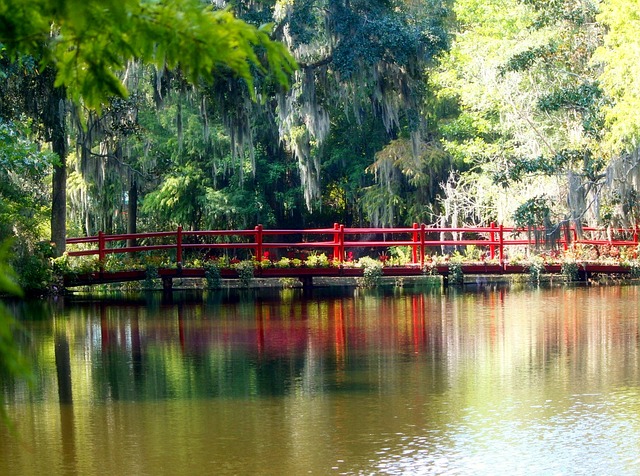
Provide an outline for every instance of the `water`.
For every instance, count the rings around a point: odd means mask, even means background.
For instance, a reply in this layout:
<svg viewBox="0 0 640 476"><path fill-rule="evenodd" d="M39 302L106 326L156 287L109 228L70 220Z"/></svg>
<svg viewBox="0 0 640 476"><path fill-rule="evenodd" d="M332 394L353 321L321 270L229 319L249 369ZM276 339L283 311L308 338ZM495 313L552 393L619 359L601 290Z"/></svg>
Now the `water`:
<svg viewBox="0 0 640 476"><path fill-rule="evenodd" d="M5 380L0 384L16 434L0 428L0 475L228 475L350 474L487 475L640 474L640 335L639 286L602 287L505 288L485 287L446 292L405 288L376 291L349 289L318 289L310 295L296 290L231 291L212 295L176 295L169 301L156 295L130 300L76 298L60 303L22 305L19 309L30 338L21 338L23 350L31 357L37 377L33 387Z"/></svg>

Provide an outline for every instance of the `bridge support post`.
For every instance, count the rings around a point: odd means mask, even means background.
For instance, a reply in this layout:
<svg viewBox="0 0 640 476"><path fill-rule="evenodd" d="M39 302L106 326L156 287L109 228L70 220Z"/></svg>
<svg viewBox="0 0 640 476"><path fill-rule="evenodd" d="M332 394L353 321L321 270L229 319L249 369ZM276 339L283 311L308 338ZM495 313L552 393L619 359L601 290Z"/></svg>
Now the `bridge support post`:
<svg viewBox="0 0 640 476"><path fill-rule="evenodd" d="M105 251L106 247L105 235L104 235L103 231L98 231L98 258L99 262L100 272L103 272L105 263L106 253Z"/></svg>
<svg viewBox="0 0 640 476"><path fill-rule="evenodd" d="M501 223L499 226L499 258L500 266L504 268L505 264L504 245L504 227Z"/></svg>
<svg viewBox="0 0 640 476"><path fill-rule="evenodd" d="M173 281L171 277L162 277L162 285L163 291L171 291L173 288Z"/></svg>
<svg viewBox="0 0 640 476"><path fill-rule="evenodd" d="M449 284L449 276L448 272L444 272L442 275L442 283L444 288L447 288Z"/></svg>
<svg viewBox="0 0 640 476"><path fill-rule="evenodd" d="M182 254L183 251L182 246L183 237L182 234L183 230L181 226L178 226L176 236L176 263L179 270L182 266L183 259Z"/></svg>
<svg viewBox="0 0 640 476"><path fill-rule="evenodd" d="M426 242L425 234L426 226L423 222L420 226L420 267L424 269L425 261L425 253L426 255L425 246L425 240Z"/></svg>
<svg viewBox="0 0 640 476"><path fill-rule="evenodd" d="M417 231L413 231L412 236L412 242L414 243L412 246L412 264L417 264L418 262L418 247L417 245L419 237ZM413 230L418 230L419 225L418 224L414 222L412 226Z"/></svg>
<svg viewBox="0 0 640 476"><path fill-rule="evenodd" d="M311 276L300 276L299 279L301 281L303 289L308 289L313 287L313 277Z"/></svg>
<svg viewBox="0 0 640 476"><path fill-rule="evenodd" d="M495 243L495 232L491 230L490 235L490 242L492 243L489 247L490 254L490 258L491 260L495 259ZM496 226L495 222L490 222L490 228L495 230Z"/></svg>
<svg viewBox="0 0 640 476"><path fill-rule="evenodd" d="M578 274L578 281L583 281L581 282L589 283L591 279L591 272L585 269L579 269Z"/></svg>
<svg viewBox="0 0 640 476"><path fill-rule="evenodd" d="M263 224L259 224L254 228L255 234L255 259L259 261L262 260L263 254Z"/></svg>

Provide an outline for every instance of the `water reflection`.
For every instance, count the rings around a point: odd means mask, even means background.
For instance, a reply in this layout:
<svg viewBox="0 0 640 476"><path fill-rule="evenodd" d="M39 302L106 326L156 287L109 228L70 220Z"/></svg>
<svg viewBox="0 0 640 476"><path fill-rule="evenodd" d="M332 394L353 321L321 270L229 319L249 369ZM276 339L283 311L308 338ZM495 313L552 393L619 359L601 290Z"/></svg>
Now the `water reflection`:
<svg viewBox="0 0 640 476"><path fill-rule="evenodd" d="M640 470L640 425L638 287L589 287L512 290L484 285L473 292L446 292L404 289L370 292L348 289L302 294L295 290L185 295L168 300L156 295L131 300L79 299L38 310L22 308L23 322L34 337L23 342L39 377L31 390L13 381L0 384L20 433L20 441L0 433L0 474L327 474L637 474Z"/></svg>

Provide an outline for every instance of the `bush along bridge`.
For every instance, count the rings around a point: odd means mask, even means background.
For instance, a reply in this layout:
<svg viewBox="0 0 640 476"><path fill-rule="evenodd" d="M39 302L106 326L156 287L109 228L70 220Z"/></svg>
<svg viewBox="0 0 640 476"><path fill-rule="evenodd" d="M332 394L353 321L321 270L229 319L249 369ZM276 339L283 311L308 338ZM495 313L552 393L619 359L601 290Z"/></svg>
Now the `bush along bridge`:
<svg viewBox="0 0 640 476"><path fill-rule="evenodd" d="M165 289L171 289L174 278L206 278L209 283L226 279L239 279L245 284L252 278L297 278L306 286L312 286L314 277L351 277L384 276L403 277L429 274L442 276L444 284L459 282L464 275L528 274L535 277L545 273L561 274L572 280L588 280L595 274L638 276L640 268L637 260L638 229L615 229L583 228L579 234L572 226L554 234L554 239L542 228L517 229L492 224L485 227L438 228L415 224L405 228L349 228L337 223L331 228L292 230L263 228L262 224L248 230L218 230L186 231L179 227L173 231L130 234L107 235L101 232L94 236L68 239L66 253L53 264L68 287L160 278Z"/></svg>

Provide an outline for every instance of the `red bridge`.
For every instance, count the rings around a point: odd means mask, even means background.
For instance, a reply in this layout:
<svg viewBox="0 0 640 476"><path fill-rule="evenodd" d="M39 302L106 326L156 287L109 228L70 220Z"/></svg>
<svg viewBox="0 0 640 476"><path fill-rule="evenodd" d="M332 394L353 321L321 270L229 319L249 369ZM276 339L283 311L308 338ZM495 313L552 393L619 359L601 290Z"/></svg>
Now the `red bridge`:
<svg viewBox="0 0 640 476"><path fill-rule="evenodd" d="M349 228L336 223L333 228L293 230L265 229L260 224L252 230L225 230L185 231L180 227L175 231L132 234L106 235L101 232L96 236L67 239L68 266L63 270L65 286L72 286L141 280L147 278L147 271L133 257L155 260L158 274L166 288L170 288L173 278L205 278L205 262L219 259L221 277L225 279L239 278L236 262L252 259L255 263L254 276L264 278L298 278L306 285L312 284L313 277L358 277L363 275L363 267L354 266L354 257L369 256L381 259L383 276L420 276L427 270L448 277L451 266L446 257L454 252L469 255L458 264L463 274L503 274L526 273L530 266L524 258L530 253L546 256L543 272L560 273L563 259L573 256L584 279L593 273L628 274L631 267L621 264L620 253L635 257L638 241L638 229L612 229L584 228L581 236L573 229L568 229L551 241L542 229L525 230L492 225L486 227L436 228L418 224L405 228ZM389 259L389 249L402 246L408 255L404 263L398 264ZM301 257L323 255L326 260L322 265L309 266ZM90 256L96 258L87 266L76 266L75 260ZM289 265L285 266L277 258L292 256Z"/></svg>

